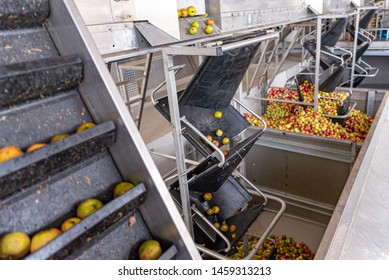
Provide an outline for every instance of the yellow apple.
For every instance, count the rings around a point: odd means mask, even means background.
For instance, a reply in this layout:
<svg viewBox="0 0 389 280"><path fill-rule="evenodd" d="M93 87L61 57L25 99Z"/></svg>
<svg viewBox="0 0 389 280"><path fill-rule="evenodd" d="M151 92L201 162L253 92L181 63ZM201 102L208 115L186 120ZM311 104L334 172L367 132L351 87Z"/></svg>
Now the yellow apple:
<svg viewBox="0 0 389 280"><path fill-rule="evenodd" d="M138 252L140 260L157 260L162 254L163 253L162 250L160 243L156 240L147 240L141 244L138 250Z"/></svg>
<svg viewBox="0 0 389 280"><path fill-rule="evenodd" d="M183 8L181 10L180 8L181 16L182 17L187 17L188 16L188 12L187 9Z"/></svg>
<svg viewBox="0 0 389 280"><path fill-rule="evenodd" d="M69 137L69 134L61 134L57 135L54 135L56 136L52 137L51 141L52 143L58 141L67 137Z"/></svg>
<svg viewBox="0 0 389 280"><path fill-rule="evenodd" d="M132 183L128 182L122 182L118 184L114 187L114 196L115 198L118 197L128 191L134 187L134 185Z"/></svg>
<svg viewBox="0 0 389 280"><path fill-rule="evenodd" d="M81 218L79 219L84 219L98 210L103 206L103 204L100 200L93 198L82 201L78 206L77 211L77 217Z"/></svg>
<svg viewBox="0 0 389 280"><path fill-rule="evenodd" d="M78 133L90 128L95 126L95 123L91 122L87 122L82 124L77 128L76 132Z"/></svg>
<svg viewBox="0 0 389 280"><path fill-rule="evenodd" d="M11 159L19 156L23 154L23 152L19 147L15 146L7 146L0 149L0 163L4 162Z"/></svg>
<svg viewBox="0 0 389 280"><path fill-rule="evenodd" d="M214 116L214 118L219 119L223 118L222 117L222 112L220 111L215 111Z"/></svg>
<svg viewBox="0 0 389 280"><path fill-rule="evenodd" d="M72 227L81 221L81 219L77 217L72 217L67 219L62 223L61 228L61 230L64 232Z"/></svg>
<svg viewBox="0 0 389 280"><path fill-rule="evenodd" d="M43 147L47 144L44 143L38 143L34 144L28 147L26 151L27 153L30 152L34 151Z"/></svg>
<svg viewBox="0 0 389 280"><path fill-rule="evenodd" d="M210 201L212 198L212 194L210 193L204 193L203 197L205 201Z"/></svg>
<svg viewBox="0 0 389 280"><path fill-rule="evenodd" d="M4 235L0 240L0 259L3 260L10 259L15 260L23 258L28 252L30 248L30 239L28 235L22 232L11 232Z"/></svg>
<svg viewBox="0 0 389 280"><path fill-rule="evenodd" d="M32 253L36 251L47 244L53 240L61 234L62 234L62 231L56 228L52 228L50 229L42 230L34 235L31 240L30 251Z"/></svg>

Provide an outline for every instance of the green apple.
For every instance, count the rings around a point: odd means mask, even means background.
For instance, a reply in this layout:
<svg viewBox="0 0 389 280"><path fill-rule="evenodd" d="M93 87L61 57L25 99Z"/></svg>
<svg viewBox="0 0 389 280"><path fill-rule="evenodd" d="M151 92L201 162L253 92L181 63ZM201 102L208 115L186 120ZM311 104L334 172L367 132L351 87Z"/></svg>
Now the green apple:
<svg viewBox="0 0 389 280"><path fill-rule="evenodd" d="M194 20L191 24L191 27L196 27L198 29L200 26L199 22L195 20L195 22Z"/></svg>
<svg viewBox="0 0 389 280"><path fill-rule="evenodd" d="M216 136L221 137L223 135L223 131L221 129L217 129L215 132Z"/></svg>
<svg viewBox="0 0 389 280"><path fill-rule="evenodd" d="M214 32L214 28L210 25L207 25L204 30L205 33L208 34L212 34Z"/></svg>
<svg viewBox="0 0 389 280"><path fill-rule="evenodd" d="M196 15L196 8L193 6L189 6L187 9L188 16L192 17Z"/></svg>
<svg viewBox="0 0 389 280"><path fill-rule="evenodd" d="M197 28L193 26L191 26L188 31L189 34L194 35L198 33L198 28Z"/></svg>

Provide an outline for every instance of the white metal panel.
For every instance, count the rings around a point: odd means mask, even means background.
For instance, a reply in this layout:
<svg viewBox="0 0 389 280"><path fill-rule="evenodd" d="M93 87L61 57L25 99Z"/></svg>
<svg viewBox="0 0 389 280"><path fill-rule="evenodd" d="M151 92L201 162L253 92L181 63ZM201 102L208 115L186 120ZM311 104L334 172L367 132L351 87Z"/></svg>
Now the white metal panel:
<svg viewBox="0 0 389 280"><path fill-rule="evenodd" d="M323 0L306 0L306 4L311 7L320 14L324 13L323 12Z"/></svg>
<svg viewBox="0 0 389 280"><path fill-rule="evenodd" d="M135 15L135 10L134 1L132 0L110 0L111 3L112 13L113 20L116 22L132 20Z"/></svg>
<svg viewBox="0 0 389 280"><path fill-rule="evenodd" d="M110 0L74 0L75 3L86 25L102 24L107 23L112 23L113 21Z"/></svg>
<svg viewBox="0 0 389 280"><path fill-rule="evenodd" d="M283 0L269 1L247 0L219 0L221 9L221 12L232 12L249 10L253 10L262 9L260 10L268 9L283 8L299 6L304 5L305 0Z"/></svg>
<svg viewBox="0 0 389 280"><path fill-rule="evenodd" d="M88 26L88 30L89 30L94 41L99 50L100 54L104 54L127 50L130 49L134 49L139 47L132 21L128 23L119 23L100 25Z"/></svg>
<svg viewBox="0 0 389 280"><path fill-rule="evenodd" d="M147 20L151 23L175 38L178 39L180 38L179 26L177 12L177 0L166 0L162 1L150 0L135 0L136 20Z"/></svg>

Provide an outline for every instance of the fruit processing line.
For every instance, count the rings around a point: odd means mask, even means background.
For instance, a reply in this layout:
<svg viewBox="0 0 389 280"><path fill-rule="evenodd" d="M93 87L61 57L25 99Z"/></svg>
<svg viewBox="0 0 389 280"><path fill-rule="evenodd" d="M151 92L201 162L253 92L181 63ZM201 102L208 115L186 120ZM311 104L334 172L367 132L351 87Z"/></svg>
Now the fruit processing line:
<svg viewBox="0 0 389 280"><path fill-rule="evenodd" d="M24 259L138 259L138 247L145 240L156 239L160 242L164 252L160 259L201 259L199 254L175 206L163 181L142 140L92 39L83 22L73 1L25 0L2 1L0 8L0 93L1 97L0 122L0 146L18 146L24 150L33 143L47 143L44 147L0 164L0 235L18 230L30 236L44 229L60 227L65 219L75 215L77 204L86 199L97 198L104 203L103 207L74 226L40 249L28 255ZM130 181L136 186L118 198L112 197L113 186L122 181ZM75 132L79 124L92 122L97 125L79 133ZM49 143L52 136L67 133L68 137L53 143Z"/></svg>

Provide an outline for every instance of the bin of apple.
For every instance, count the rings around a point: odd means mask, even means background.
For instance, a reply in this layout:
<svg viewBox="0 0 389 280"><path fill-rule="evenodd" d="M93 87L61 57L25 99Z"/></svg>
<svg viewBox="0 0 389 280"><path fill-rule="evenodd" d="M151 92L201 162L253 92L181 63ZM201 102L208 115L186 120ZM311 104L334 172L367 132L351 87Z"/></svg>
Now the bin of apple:
<svg viewBox="0 0 389 280"><path fill-rule="evenodd" d="M252 259L255 260L265 260L269 259L284 260L314 260L314 255L308 246L303 242L298 243L291 237L284 234L277 236L273 235L269 236L269 239L266 239ZM238 252L230 256L231 259L239 260L245 258L244 245L244 241L240 240L237 244L236 248ZM259 240L259 238L252 236L248 236L248 248L249 250L253 249Z"/></svg>
<svg viewBox="0 0 389 280"><path fill-rule="evenodd" d="M366 114L357 109L352 110L349 116L345 120L344 126L332 121L328 115L336 116L340 105L349 97L349 93L345 92L337 93L330 93L320 92L320 96L325 98L320 98L317 112L314 112L313 106L306 106L306 108L300 105L289 103L275 102L269 101L267 105L265 114L261 116L265 121L269 128L294 132L349 140L355 142L363 142L367 135L374 118L374 117ZM298 100L298 93L285 89L274 88L269 90L268 94L268 98L296 101ZM305 102L313 102L313 95L314 89L312 84L304 82L300 87ZM255 126L260 126L263 124L252 115L244 114L245 119Z"/></svg>

